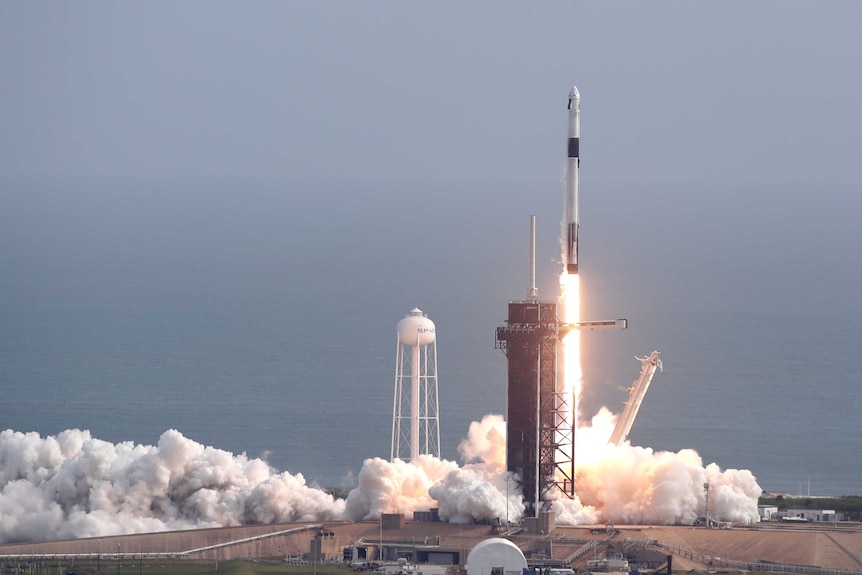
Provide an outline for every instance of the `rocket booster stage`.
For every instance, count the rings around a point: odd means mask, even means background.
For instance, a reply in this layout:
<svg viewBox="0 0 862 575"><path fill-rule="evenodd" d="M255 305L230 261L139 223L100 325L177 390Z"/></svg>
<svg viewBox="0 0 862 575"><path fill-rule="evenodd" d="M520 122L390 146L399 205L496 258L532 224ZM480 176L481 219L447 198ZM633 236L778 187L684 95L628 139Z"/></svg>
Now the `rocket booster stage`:
<svg viewBox="0 0 862 575"><path fill-rule="evenodd" d="M578 90L574 85L569 93L568 108L569 112L568 129L568 153L566 171L565 219L567 232L566 259L567 274L578 274L578 229L579 225L578 212L579 165L579 139L580 131L579 108L580 99Z"/></svg>

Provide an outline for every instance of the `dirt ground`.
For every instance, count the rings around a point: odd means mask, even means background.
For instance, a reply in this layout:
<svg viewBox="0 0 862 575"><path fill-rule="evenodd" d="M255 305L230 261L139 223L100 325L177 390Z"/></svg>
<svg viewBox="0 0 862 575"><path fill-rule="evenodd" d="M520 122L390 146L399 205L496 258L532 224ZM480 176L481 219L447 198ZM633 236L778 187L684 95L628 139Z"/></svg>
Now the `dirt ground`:
<svg viewBox="0 0 862 575"><path fill-rule="evenodd" d="M374 547L381 539L386 546L441 548L458 552L464 561L470 549L481 540L501 535L486 525L454 525L439 523L405 521L401 528L381 530L379 522L327 522L320 524L263 525L33 543L0 545L0 555L13 556L36 554L100 556L135 561L148 554L182 554L190 559L207 560L255 557L294 558L308 554L314 536L322 530L333 553L358 541ZM674 572L720 570L725 559L750 562L764 561L785 564L813 566L862 572L862 525L822 524L790 525L762 522L753 528L714 529L680 526L618 526L610 539L604 526L557 527L551 534L513 534L509 537L527 553L549 554L552 559L564 559L582 548L587 540L597 540L617 547L642 545L646 542L661 542L663 554L669 549L674 556ZM706 556L714 563L709 565Z"/></svg>
<svg viewBox="0 0 862 575"><path fill-rule="evenodd" d="M709 529L702 527L646 527L639 530L644 536L674 547L712 557L716 565L721 565L719 558L750 562L768 562L862 571L862 525L789 525L770 523L762 523L753 528ZM704 565L685 560L675 554L674 566L688 564L693 569Z"/></svg>

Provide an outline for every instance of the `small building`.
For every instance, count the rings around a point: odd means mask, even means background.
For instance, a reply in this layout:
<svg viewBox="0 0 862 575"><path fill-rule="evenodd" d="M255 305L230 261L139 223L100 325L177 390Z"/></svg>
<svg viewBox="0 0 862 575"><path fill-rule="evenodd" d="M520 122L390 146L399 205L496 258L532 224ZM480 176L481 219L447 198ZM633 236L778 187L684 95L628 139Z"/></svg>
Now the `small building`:
<svg viewBox="0 0 862 575"><path fill-rule="evenodd" d="M403 528L404 524L404 515L396 513L383 513L381 519L381 529L386 530L399 530Z"/></svg>
<svg viewBox="0 0 862 575"><path fill-rule="evenodd" d="M832 510L808 509L788 509L782 516L782 520L786 521L791 520L797 521L801 520L813 522L834 522L843 520L843 513Z"/></svg>
<svg viewBox="0 0 862 575"><path fill-rule="evenodd" d="M758 513L760 521L767 521L775 519L778 517L778 507L773 505L758 505Z"/></svg>
<svg viewBox="0 0 862 575"><path fill-rule="evenodd" d="M336 561L340 560L343 556L343 551L338 543L335 533L329 530L321 529L315 535L311 541L309 553L307 559L316 563Z"/></svg>
<svg viewBox="0 0 862 575"><path fill-rule="evenodd" d="M531 534L550 534L556 529L555 520L555 513L552 511L542 511L539 515L539 517L525 517L523 521L524 525L524 532Z"/></svg>
<svg viewBox="0 0 862 575"><path fill-rule="evenodd" d="M439 513L439 508L432 508L427 511L413 511L413 521L422 522L440 522Z"/></svg>

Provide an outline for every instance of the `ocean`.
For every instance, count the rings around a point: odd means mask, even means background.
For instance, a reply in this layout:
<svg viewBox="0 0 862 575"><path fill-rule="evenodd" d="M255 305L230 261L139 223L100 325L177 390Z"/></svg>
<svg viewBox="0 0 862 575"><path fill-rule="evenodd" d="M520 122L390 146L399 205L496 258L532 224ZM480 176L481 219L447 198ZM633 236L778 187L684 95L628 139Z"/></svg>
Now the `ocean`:
<svg viewBox="0 0 862 575"><path fill-rule="evenodd" d="M105 441L153 444L170 428L202 444L255 457L321 486L352 486L365 458L389 456L392 418L397 321L418 305L437 325L442 456L454 460L470 423L489 413L505 414L506 358L494 345L494 328L505 320L507 302L527 295L529 214L539 214L538 269L540 299L556 299L562 191L539 199L516 184L432 183L294 182L10 178L3 180L0 224L0 428L49 435L78 427ZM650 204L615 199L610 188L582 206L582 318L630 320L626 332L586 333L581 339L586 393L580 405L585 418L604 404L618 414L641 367L636 358L660 350L665 369L656 374L630 435L632 443L657 450L692 449L721 468L750 469L766 492L820 495L862 494L860 339L859 199L845 189L826 190L813 211L803 191L740 188L719 199L697 200L684 188L660 192Z"/></svg>

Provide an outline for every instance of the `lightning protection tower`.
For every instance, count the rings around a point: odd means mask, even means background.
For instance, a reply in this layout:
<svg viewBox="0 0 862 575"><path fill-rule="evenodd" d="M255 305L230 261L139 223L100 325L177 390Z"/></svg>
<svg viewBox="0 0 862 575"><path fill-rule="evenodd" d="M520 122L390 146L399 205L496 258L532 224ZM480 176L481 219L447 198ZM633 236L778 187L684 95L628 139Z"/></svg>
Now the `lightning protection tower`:
<svg viewBox="0 0 862 575"><path fill-rule="evenodd" d="M420 309L415 308L397 324L397 347L391 452L390 459L400 458L405 461L413 461L421 454L440 456L436 338L435 325Z"/></svg>

